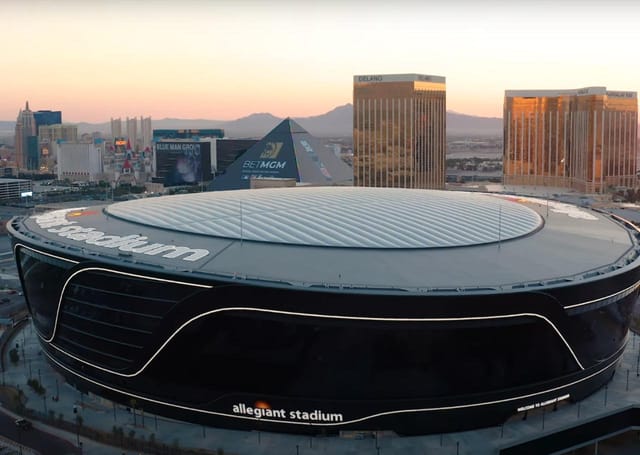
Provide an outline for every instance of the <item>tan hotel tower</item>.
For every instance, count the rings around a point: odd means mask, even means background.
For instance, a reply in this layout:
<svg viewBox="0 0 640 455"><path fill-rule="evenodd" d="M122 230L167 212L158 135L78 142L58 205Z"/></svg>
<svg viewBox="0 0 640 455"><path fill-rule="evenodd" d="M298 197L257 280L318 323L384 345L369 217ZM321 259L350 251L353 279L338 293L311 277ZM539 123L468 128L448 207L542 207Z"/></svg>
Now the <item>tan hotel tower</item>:
<svg viewBox="0 0 640 455"><path fill-rule="evenodd" d="M446 86L444 77L415 74L397 74L393 75L366 75L354 76L353 111L354 129L353 133L354 149L353 165L355 186L440 189L445 187L446 134Z"/></svg>
<svg viewBox="0 0 640 455"><path fill-rule="evenodd" d="M610 91L603 87L589 87L575 90L509 90L505 92L504 109L504 185L529 185L571 188L586 193L602 193L613 187L637 187L637 154L638 105L636 92Z"/></svg>

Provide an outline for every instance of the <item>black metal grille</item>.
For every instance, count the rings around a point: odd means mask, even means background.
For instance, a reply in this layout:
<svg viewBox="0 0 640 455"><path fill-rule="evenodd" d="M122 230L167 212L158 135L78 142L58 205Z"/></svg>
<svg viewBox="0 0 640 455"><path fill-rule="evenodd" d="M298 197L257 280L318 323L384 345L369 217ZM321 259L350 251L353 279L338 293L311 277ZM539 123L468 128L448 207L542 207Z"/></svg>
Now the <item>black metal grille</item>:
<svg viewBox="0 0 640 455"><path fill-rule="evenodd" d="M153 280L127 274L103 271L88 271L80 274L69 283L64 294L54 343L63 350L83 360L110 370L123 371L135 370L147 356L144 352L154 348L153 343L154 334L161 326L164 316L179 302L195 292L197 288L186 285Z"/></svg>

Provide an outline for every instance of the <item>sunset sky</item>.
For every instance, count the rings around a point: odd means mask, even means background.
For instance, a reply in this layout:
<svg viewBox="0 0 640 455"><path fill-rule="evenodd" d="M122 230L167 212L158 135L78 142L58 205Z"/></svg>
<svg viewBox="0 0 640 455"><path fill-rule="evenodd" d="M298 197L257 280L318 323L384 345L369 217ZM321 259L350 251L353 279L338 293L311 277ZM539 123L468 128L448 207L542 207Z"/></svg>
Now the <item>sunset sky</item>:
<svg viewBox="0 0 640 455"><path fill-rule="evenodd" d="M0 120L14 120L27 99L32 109L62 110L64 122L101 122L113 117L140 116L227 120L258 112L297 117L321 114L352 101L352 82L354 74L419 73L446 76L447 109L474 115L501 116L504 89L569 88L604 85L613 90L640 91L640 1L575 1L565 0L485 1L455 0L441 1L372 0L315 2L304 0L247 1L185 0L0 0Z"/></svg>

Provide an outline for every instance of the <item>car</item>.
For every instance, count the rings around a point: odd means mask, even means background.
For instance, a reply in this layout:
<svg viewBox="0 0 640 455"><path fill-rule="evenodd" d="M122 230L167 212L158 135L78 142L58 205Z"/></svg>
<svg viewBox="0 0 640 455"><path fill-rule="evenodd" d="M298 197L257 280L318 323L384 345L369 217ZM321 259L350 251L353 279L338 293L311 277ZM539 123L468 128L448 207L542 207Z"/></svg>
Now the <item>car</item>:
<svg viewBox="0 0 640 455"><path fill-rule="evenodd" d="M15 420L15 425L19 428L23 430L27 430L31 429L33 425L32 424L31 422L23 418L20 418Z"/></svg>
<svg viewBox="0 0 640 455"><path fill-rule="evenodd" d="M10 301L10 299L6 297L5 297L1 299L0 302L5 303L9 303Z"/></svg>

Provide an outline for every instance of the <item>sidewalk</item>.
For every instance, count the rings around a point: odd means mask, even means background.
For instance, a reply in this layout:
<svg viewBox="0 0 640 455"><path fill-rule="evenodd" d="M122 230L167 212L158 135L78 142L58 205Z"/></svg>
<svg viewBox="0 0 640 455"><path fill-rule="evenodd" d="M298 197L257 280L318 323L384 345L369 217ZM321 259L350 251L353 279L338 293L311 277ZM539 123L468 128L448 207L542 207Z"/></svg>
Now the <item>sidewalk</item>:
<svg viewBox="0 0 640 455"><path fill-rule="evenodd" d="M108 455L128 453L113 447L98 443L89 439L81 437L80 440L83 453L101 455ZM67 441L74 445L78 445L78 439L76 435L46 424L34 419L30 419L34 428L58 437ZM21 416L5 408L0 405L0 412L10 416L11 418L16 419ZM35 455L47 455L45 454L40 454L37 452L23 447L23 451L24 455L32 454Z"/></svg>
<svg viewBox="0 0 640 455"><path fill-rule="evenodd" d="M7 449L13 451L13 453L21 453L24 455L41 455L39 452L32 450L28 447L22 446L16 442L6 438L0 435L0 453L5 453L3 449Z"/></svg>
<svg viewBox="0 0 640 455"><path fill-rule="evenodd" d="M437 454L446 455L494 455L502 446L571 425L640 402L640 337L631 335L623 360L612 380L607 386L579 403L562 403L556 411L541 408L529 412L527 420L523 420L521 415L515 416L502 426L464 432L410 437L384 435L377 439L350 439L334 436L320 437L219 429L169 419L137 411L135 417L127 408L96 396L83 394L65 382L63 378L51 368L40 348L35 331L29 322L9 342L5 359L6 370L1 380L23 391L27 399L26 407L51 418L74 422L77 415L81 415L83 427L95 428L107 433L113 433L114 427L121 428L124 436L132 435L137 439L154 440L175 448L202 449L202 454L271 455L343 455L363 454L382 455L396 454L409 455ZM139 453L97 443L75 433L61 430L32 419L36 427L74 443L82 442L84 453L99 455L117 455ZM26 384L30 378L37 379L47 392L41 396ZM17 346L20 359L16 365L8 360L8 350Z"/></svg>

